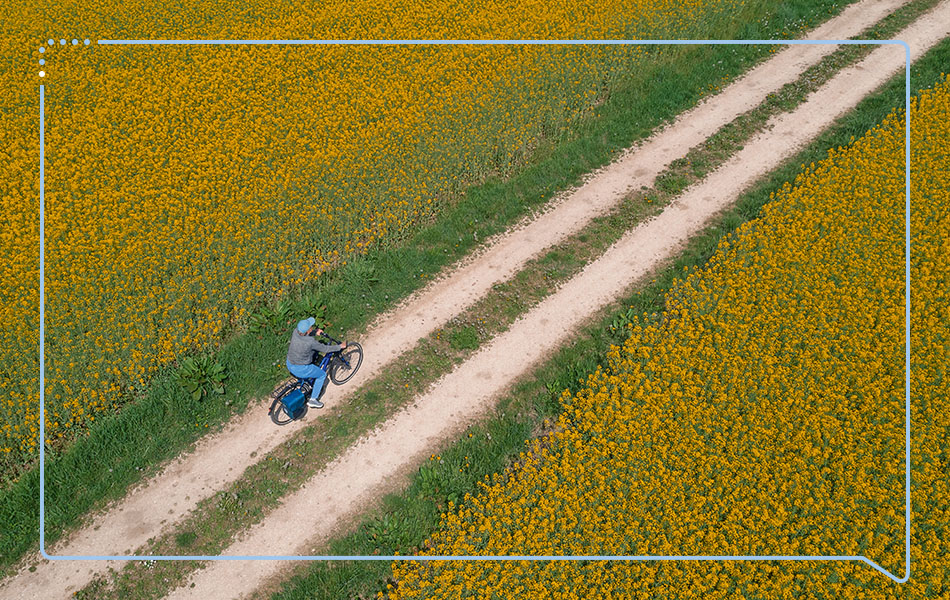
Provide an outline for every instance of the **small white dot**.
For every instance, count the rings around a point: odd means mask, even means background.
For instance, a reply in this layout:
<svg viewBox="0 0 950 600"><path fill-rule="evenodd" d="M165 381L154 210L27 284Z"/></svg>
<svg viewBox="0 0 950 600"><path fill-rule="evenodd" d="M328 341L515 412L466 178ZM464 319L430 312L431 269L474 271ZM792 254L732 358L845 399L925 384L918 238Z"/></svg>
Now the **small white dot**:
<svg viewBox="0 0 950 600"><path fill-rule="evenodd" d="M44 53L45 51L45 47L39 47L39 51L40 53Z"/></svg>
<svg viewBox="0 0 950 600"><path fill-rule="evenodd" d="M45 71L40 71L39 74L40 78L45 77Z"/></svg>
<svg viewBox="0 0 950 600"><path fill-rule="evenodd" d="M89 45L90 44L90 40L89 39L85 39L84 42L85 45Z"/></svg>
<svg viewBox="0 0 950 600"><path fill-rule="evenodd" d="M78 44L78 40L77 39L73 39L72 42L73 45L77 45Z"/></svg>
<svg viewBox="0 0 950 600"><path fill-rule="evenodd" d="M52 45L56 42L52 39L49 39L47 43L49 44L47 45Z"/></svg>
<svg viewBox="0 0 950 600"><path fill-rule="evenodd" d="M44 59L40 59L39 62L40 65L44 65L45 64L45 60Z"/></svg>
<svg viewBox="0 0 950 600"><path fill-rule="evenodd" d="M61 39L60 42L61 45L65 45L66 44L66 40L65 39Z"/></svg>

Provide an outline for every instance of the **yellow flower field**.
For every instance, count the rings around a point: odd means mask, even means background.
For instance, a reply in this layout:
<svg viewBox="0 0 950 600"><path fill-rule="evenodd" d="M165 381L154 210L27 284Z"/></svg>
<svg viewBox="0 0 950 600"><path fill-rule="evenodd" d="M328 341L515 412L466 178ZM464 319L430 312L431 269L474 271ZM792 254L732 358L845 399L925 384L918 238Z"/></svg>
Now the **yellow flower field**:
<svg viewBox="0 0 950 600"><path fill-rule="evenodd" d="M85 431L98 414L112 410L145 385L158 370L185 353L214 347L260 305L288 295L296 286L375 243L392 240L438 214L443 202L462 186L517 163L542 135L558 131L587 110L641 54L636 48L573 47L569 48L442 46L101 46L98 39L271 39L692 37L696 26L735 12L737 0L586 3L568 6L528 3L503 11L492 3L445 1L397 6L353 2L302 8L292 15L265 4L206 2L183 8L157 3L60 2L43 19L24 6L12 5L2 27L7 41L18 44L17 61L0 75L10 95L0 150L9 167L0 188L0 211L7 221L0 242L5 260L0 269L0 384L3 388L0 473L6 479L36 458L38 435L38 152L39 83L46 89L46 429L54 444Z"/></svg>
<svg viewBox="0 0 950 600"><path fill-rule="evenodd" d="M864 137L811 166L764 207L762 216L723 240L707 266L686 276L667 297L667 308L659 321L637 321L623 347L610 348L608 367L591 375L581 393L562 397L565 407L558 432L534 443L509 473L497 476L443 515L440 529L428 541L426 555L862 555L901 577L904 573L904 114L896 112ZM950 80L944 79L912 104L912 382L913 578L901 586L864 564L853 562L668 562L395 562L391 598L798 598L946 598L950 596L947 467L948 385L950 192Z"/></svg>

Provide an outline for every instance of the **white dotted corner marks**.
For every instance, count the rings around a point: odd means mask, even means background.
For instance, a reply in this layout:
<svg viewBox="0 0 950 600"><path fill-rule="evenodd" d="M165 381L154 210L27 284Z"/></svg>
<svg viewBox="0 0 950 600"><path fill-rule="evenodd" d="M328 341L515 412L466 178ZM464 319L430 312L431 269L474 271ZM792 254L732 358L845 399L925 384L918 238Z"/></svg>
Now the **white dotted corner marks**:
<svg viewBox="0 0 950 600"><path fill-rule="evenodd" d="M47 49L47 46L52 47L56 45L56 40L53 38L49 38L46 42L46 46L41 46L38 48L38 52L45 57L38 58L38 64L43 67L46 63L45 53ZM70 43L74 46L80 45L80 39L76 38L72 38ZM83 46L88 46L91 44L91 40L85 37L82 41ZM67 38L61 38L58 45L63 46L67 45ZM38 74L40 78L44 78L46 75L46 70L41 70Z"/></svg>

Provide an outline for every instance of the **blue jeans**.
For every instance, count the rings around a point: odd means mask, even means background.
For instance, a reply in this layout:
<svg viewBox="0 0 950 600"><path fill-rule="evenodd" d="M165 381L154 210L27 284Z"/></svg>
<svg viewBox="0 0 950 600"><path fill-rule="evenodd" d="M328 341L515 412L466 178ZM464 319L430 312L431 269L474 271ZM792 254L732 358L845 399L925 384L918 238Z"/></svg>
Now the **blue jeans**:
<svg viewBox="0 0 950 600"><path fill-rule="evenodd" d="M319 396L326 378L326 372L321 369L316 364L304 365L297 365L293 364L288 361L286 365L291 374L299 378L307 380L311 383L312 389Z"/></svg>

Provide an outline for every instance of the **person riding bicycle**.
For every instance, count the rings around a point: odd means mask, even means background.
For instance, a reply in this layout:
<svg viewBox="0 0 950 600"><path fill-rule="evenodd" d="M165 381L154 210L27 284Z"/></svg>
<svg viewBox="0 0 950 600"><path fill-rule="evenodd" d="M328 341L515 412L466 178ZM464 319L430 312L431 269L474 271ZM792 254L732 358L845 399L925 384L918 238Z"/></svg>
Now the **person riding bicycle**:
<svg viewBox="0 0 950 600"><path fill-rule="evenodd" d="M324 353L335 352L346 348L346 341L338 345L329 345L318 341L310 334L324 335L323 330L314 326L316 319L312 317L299 321L291 337L286 362L287 369L295 376L309 381L312 388L307 404L312 408L321 408L325 405L319 400L326 382L326 374L315 362L315 352Z"/></svg>

